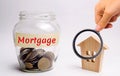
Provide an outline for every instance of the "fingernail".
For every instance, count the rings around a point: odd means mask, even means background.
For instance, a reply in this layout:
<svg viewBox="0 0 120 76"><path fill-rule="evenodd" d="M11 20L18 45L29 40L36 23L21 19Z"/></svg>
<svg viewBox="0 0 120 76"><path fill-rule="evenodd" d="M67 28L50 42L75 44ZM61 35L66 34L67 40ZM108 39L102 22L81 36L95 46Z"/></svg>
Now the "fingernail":
<svg viewBox="0 0 120 76"><path fill-rule="evenodd" d="M96 31L98 31L98 33L101 29L101 28L98 24L96 27Z"/></svg>

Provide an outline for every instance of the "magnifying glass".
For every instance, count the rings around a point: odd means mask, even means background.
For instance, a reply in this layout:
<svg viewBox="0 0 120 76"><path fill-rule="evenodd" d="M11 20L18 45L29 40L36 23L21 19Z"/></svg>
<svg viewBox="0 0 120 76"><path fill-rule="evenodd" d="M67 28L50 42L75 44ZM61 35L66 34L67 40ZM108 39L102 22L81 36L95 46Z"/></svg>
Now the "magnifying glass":
<svg viewBox="0 0 120 76"><path fill-rule="evenodd" d="M91 29L85 29L81 31L76 34L73 40L73 45L72 43L73 47L73 50L76 55L80 58L83 59L87 59L85 60L90 59L96 58L101 52L103 47L103 41L101 36L100 33L95 30ZM100 45L97 52L93 55L89 55L89 56L84 55L84 56L80 54L77 50L76 45L77 38L81 38L79 36L84 33L86 32L91 32L95 34L96 34L96 35L99 39ZM91 47L91 45L93 44L89 43ZM94 45L93 48L96 48ZM86 48L87 48L87 47L86 46Z"/></svg>

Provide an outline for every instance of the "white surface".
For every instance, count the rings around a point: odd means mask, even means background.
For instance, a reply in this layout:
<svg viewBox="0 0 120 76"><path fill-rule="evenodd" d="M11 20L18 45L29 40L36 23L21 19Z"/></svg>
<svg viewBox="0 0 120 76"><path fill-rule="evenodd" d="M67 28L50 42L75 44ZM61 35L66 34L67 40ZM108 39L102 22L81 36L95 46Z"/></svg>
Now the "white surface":
<svg viewBox="0 0 120 76"><path fill-rule="evenodd" d="M102 31L101 34L103 38L105 43L109 46L109 49L106 51L105 52L103 63L102 71L99 73L83 70L81 68L81 63L79 58L74 55L72 48L72 40L75 34L79 31L85 28L95 28L94 15L94 7L97 1L93 0L0 0L0 69L0 76L46 76L92 76L119 76L120 74L120 49L120 18L115 24L114 22L114 27L111 29ZM22 72L18 70L19 65L18 65L16 53L14 47L12 33L13 28L15 24L18 20L18 17L19 11L24 10L34 10L51 10L55 12L57 16L57 20L61 28L61 35L60 48L60 52L59 57L56 64L56 67L52 70L48 72L40 73L28 73Z"/></svg>

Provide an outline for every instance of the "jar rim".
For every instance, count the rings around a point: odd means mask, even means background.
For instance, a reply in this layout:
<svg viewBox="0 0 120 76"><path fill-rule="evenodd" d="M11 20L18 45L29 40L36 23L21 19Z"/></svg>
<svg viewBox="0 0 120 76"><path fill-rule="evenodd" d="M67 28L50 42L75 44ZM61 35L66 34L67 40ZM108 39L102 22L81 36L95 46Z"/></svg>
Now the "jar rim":
<svg viewBox="0 0 120 76"><path fill-rule="evenodd" d="M20 14L19 12L20 19L32 18L41 19L55 19L55 14L53 12L47 11L49 12L37 11L20 11Z"/></svg>

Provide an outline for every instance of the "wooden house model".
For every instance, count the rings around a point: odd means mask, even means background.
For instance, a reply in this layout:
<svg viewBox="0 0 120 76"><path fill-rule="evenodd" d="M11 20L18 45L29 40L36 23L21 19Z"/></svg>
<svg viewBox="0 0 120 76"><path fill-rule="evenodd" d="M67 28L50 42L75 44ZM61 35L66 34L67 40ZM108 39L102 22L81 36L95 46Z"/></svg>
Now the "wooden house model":
<svg viewBox="0 0 120 76"><path fill-rule="evenodd" d="M91 36L89 37L78 44L78 45L81 49L81 52L82 56L92 56L96 54L96 51L97 53L100 46L100 42L99 39L95 38L97 37ZM104 43L103 45L103 48L101 53L95 58L94 59L90 59L86 60L82 59L82 69L84 69L96 72L100 72L102 64L102 63L104 52L105 49L106 51L107 47Z"/></svg>

